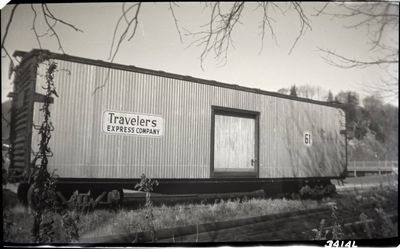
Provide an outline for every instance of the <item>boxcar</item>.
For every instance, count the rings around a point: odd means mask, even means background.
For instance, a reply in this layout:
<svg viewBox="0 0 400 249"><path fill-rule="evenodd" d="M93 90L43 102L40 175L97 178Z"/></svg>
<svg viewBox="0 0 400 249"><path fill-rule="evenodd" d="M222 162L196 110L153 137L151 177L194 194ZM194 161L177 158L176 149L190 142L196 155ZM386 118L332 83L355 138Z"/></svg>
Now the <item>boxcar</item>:
<svg viewBox="0 0 400 249"><path fill-rule="evenodd" d="M49 59L58 65L54 80L59 97L54 98L50 106L52 123L54 127L49 145L53 154L49 159L48 168L59 176L58 189L67 191L78 189L83 191L97 189L108 191L125 188L133 188L143 174L160 182L155 191L167 193L245 191L257 188L268 189L301 186L308 182L328 183L330 179L343 177L347 166L345 120L345 111L336 104L285 95L262 90L159 71L54 53L44 50L33 50L29 52L15 51L14 56L22 59L15 72L12 107L10 139L11 143L10 174L14 180L28 182L33 152L37 152L40 137L33 127L43 121L43 113L39 111L43 104L45 75Z"/></svg>

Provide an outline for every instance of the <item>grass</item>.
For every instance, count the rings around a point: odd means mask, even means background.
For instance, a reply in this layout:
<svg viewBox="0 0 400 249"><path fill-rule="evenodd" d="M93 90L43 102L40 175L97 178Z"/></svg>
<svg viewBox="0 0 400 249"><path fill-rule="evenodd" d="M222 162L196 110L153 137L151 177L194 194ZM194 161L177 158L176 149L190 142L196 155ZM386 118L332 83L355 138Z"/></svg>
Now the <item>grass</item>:
<svg viewBox="0 0 400 249"><path fill-rule="evenodd" d="M345 214L350 214L359 221L373 220L373 222L363 225L362 229L350 230L349 229L339 238L332 238L335 239L368 239L389 238L398 236L398 232L397 227L398 221L396 218L393 222L388 216L394 210L397 214L398 206L398 185L398 183L381 186L369 189L369 191L360 191L355 189L351 194L342 196L336 200L337 209L336 214L338 218L339 225L348 223L341 219L341 217L345 217ZM320 224L315 224L315 230L318 234L309 235L310 239L321 239L325 240L330 238L320 237L318 232L321 232ZM328 222L332 227L333 217L325 217L324 220ZM362 206L366 204L372 204L374 208L366 208ZM389 214L382 210L388 210Z"/></svg>
<svg viewBox="0 0 400 249"><path fill-rule="evenodd" d="M215 201L214 203L186 204L179 204L172 206L161 205L153 208L154 220L154 225L156 230L165 228L201 224L205 223L230 220L290 211L320 207L320 202L313 200L272 199L252 198L235 198L233 199ZM81 214L79 222L79 232L82 238L87 238L126 233L134 233L149 229L145 226L146 222L146 210L142 208L134 210L121 209L116 212L107 210L100 209L88 214ZM343 195L339 198L333 200L337 202L339 222L340 222L340 212L351 212L358 218L362 212L370 218L375 216L367 210L360 209L360 206L365 203L373 202L377 207L397 209L398 205L398 185L394 184L389 186L381 186L367 192L361 192L355 191L349 195ZM13 201L9 208L11 212L12 225L8 232L10 239L4 241L26 243L31 241L31 231L33 219L30 213L22 206ZM60 218L56 214L55 221L56 242L66 242L63 231L60 225ZM346 237L353 238L354 234L347 234ZM385 233L374 235L384 237ZM316 228L320 224L316 224Z"/></svg>
<svg viewBox="0 0 400 249"><path fill-rule="evenodd" d="M16 242L27 243L31 242L31 232L30 228L32 228L33 223L33 219L31 215L26 209L26 208L19 204L17 204L17 205L11 208L10 209L10 219L12 220L12 224L10 227L9 232L10 236L8 237L12 238L12 242ZM6 240L8 238L4 238L6 242ZM4 213L4 208L3 211Z"/></svg>
<svg viewBox="0 0 400 249"><path fill-rule="evenodd" d="M154 224L156 230L164 228L182 226L192 225L250 217L276 213L294 210L298 210L318 207L318 202L311 200L299 201L301 200L273 199L259 199L253 198L245 201L240 201L239 199L223 201L222 200L213 204L200 204L178 205L171 207L163 205L162 206L153 208L154 218ZM105 226L98 226L98 228L93 230L88 227L82 227L82 237L95 237L115 234L140 232L144 230L143 224L145 224L145 209L139 209L137 210L121 210L110 218ZM96 216L96 211L81 218L89 220L93 220L93 216Z"/></svg>
<svg viewBox="0 0 400 249"><path fill-rule="evenodd" d="M221 200L211 204L195 204L170 206L162 205L158 207L153 207L155 229L199 224L212 222L229 220L276 213L294 210L299 210L318 207L318 202L313 200L307 200L269 199L261 199L253 198L246 200L235 199L233 200ZM80 215L79 230L82 237L95 237L115 234L140 232L145 230L146 218L145 219L146 210L144 208L133 210L122 209L117 212L106 210L96 210L91 213ZM13 224L9 232L12 239L8 242L28 243L31 242L31 230L33 219L30 213L22 205L18 204L11 209ZM60 217L55 215L56 242L65 242L65 238L60 223Z"/></svg>

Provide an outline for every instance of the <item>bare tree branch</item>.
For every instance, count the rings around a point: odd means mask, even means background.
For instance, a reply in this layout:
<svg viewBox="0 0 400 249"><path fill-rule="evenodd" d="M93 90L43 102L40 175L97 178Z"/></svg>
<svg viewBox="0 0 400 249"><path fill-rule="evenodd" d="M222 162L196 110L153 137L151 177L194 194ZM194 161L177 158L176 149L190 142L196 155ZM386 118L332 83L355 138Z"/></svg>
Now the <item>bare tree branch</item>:
<svg viewBox="0 0 400 249"><path fill-rule="evenodd" d="M306 30L304 29L309 28L311 31L311 26L309 20L306 15L305 15L300 3L296 2L292 2L292 4L296 11L299 16L300 24L300 28L299 33L295 40L295 41L290 49L288 54L292 54L291 53L299 40L305 33Z"/></svg>
<svg viewBox="0 0 400 249"><path fill-rule="evenodd" d="M82 30L71 24L66 22L67 21L65 21L54 16L51 12L48 7L48 4L44 4L44 6L46 10L46 12L44 12L44 15L46 15L57 22L59 22L73 29L78 32L83 32Z"/></svg>
<svg viewBox="0 0 400 249"><path fill-rule="evenodd" d="M336 4L346 12L338 13L333 13L325 12L326 15L330 15L334 18L339 18L344 19L348 22L357 21L353 24L348 24L343 27L350 28L356 28L364 26L367 26L369 30L370 38L372 45L371 50L372 50L380 46L382 41L382 36L384 32L388 26L392 26L394 28L398 27L399 13L399 8L398 4L394 4L389 2L382 2L372 3L368 2L368 3L353 4L350 6L346 3Z"/></svg>
<svg viewBox="0 0 400 249"><path fill-rule="evenodd" d="M346 57L327 49L317 48L322 52L323 52L328 55L332 56L338 60L336 61L332 60L331 58L323 57L322 58L326 60L328 63L337 67L344 68L356 68L354 67L364 68L368 66L374 65L389 64L398 63L398 58L397 60L383 59L379 59L371 61L363 61Z"/></svg>
<svg viewBox="0 0 400 249"><path fill-rule="evenodd" d="M14 5L11 12L10 17L6 26L4 34L2 41L1 48L6 54L10 60L10 61L14 61L13 60L11 56L5 46L5 41L8 35L8 32L12 21L14 16L15 11L18 6L18 4L17 4L15 5Z"/></svg>
<svg viewBox="0 0 400 249"><path fill-rule="evenodd" d="M391 79L385 79L381 78L380 81L373 84L364 83L364 87L371 92L378 92L384 96L391 95L398 98L398 75L392 75L390 70L398 67L398 38L389 39L394 32L398 32L399 20L399 7L398 3L384 2L365 2L361 3L338 3L337 5L342 11L334 13L330 13L326 11L322 14L329 15L333 18L339 18L346 21L345 28L353 29L354 28L366 28L368 33L369 52L380 55L376 58L366 60L354 58L340 54L328 49L319 49L323 54L322 58L329 64L341 68L365 68L371 66L377 66L386 71L386 75Z"/></svg>
<svg viewBox="0 0 400 249"><path fill-rule="evenodd" d="M125 3L123 3L122 6L122 14L118 20L116 25L114 29L113 36L110 49L109 51L109 55L108 59L111 60L113 49L113 48L115 41L118 29L119 26L122 19L124 18L125 21L128 26L129 22L126 15L129 11L135 7L137 5L133 5L129 7L129 8L125 10Z"/></svg>
<svg viewBox="0 0 400 249"><path fill-rule="evenodd" d="M119 50L121 44L125 40L130 29L132 30L130 37L126 40L129 41L135 36L139 20L139 15L142 2L140 2L132 5L125 10L125 3L123 3L121 16L119 18L115 27L111 44L110 52L109 57L110 62L113 62ZM116 44L115 44L117 32L123 18L126 22L126 26L124 30L120 36ZM104 80L103 84L95 88L92 95L94 95L97 91L105 86L108 81L110 74L110 67L107 71L107 75L105 80ZM129 19L127 14L136 7L133 18Z"/></svg>
<svg viewBox="0 0 400 249"><path fill-rule="evenodd" d="M239 21L242 12L244 7L244 2L234 2L233 5L229 11L224 13L221 9L220 3L216 2L211 4L211 8L210 21L207 23L208 29L204 31L196 32L190 32L186 34L195 37L200 37L195 40L189 46L193 44L197 44L197 46L202 46L203 50L200 57L200 65L203 71L203 63L209 52L213 50L216 59L220 59L226 62L227 57L227 53L232 40L231 38L232 32Z"/></svg>
<svg viewBox="0 0 400 249"><path fill-rule="evenodd" d="M140 9L142 3L140 2L136 3L131 6L125 11L123 11L119 19L118 20L114 30L114 33L111 46L109 59L112 63L113 62L121 44L124 40L132 25L133 24L131 36L126 40L130 41L133 38L136 33L136 31L138 24L138 20ZM120 36L119 39L115 45L115 42L116 36L120 23L123 18L127 21L126 26L124 30ZM127 17L128 12L134 8L136 7L136 11L133 17L129 20Z"/></svg>
<svg viewBox="0 0 400 249"><path fill-rule="evenodd" d="M175 15L174 10L172 6L172 4L173 3L169 2L169 9L171 13L174 20L175 26L179 35L180 41L182 44L183 42L183 41L180 29L179 28L178 21Z"/></svg>
<svg viewBox="0 0 400 249"><path fill-rule="evenodd" d="M46 23L48 27L52 32L53 33L49 35L51 36L55 36L58 43L59 48L58 49L62 51L64 53L65 53L63 48L59 37L57 33L52 25L50 25L48 18L49 17L45 14L44 15L44 18ZM44 14L45 13L45 8L43 3L41 6L43 12Z"/></svg>
<svg viewBox="0 0 400 249"><path fill-rule="evenodd" d="M273 27L270 21L274 21L268 14L268 4L271 4L268 2L262 2L258 4L263 8L263 19L260 26L261 26L262 31L261 32L262 37L261 38L261 47L259 53L261 53L263 49L264 38L265 34L265 26L267 23L271 34L271 35L275 42L276 45L277 43L277 38L273 29Z"/></svg>
<svg viewBox="0 0 400 249"><path fill-rule="evenodd" d="M126 5L125 1L122 5L122 10L123 16L126 22L127 25L129 23L128 19L126 15L127 11L129 11L129 9L127 10L125 10L125 3Z"/></svg>
<svg viewBox="0 0 400 249"><path fill-rule="evenodd" d="M318 16L322 14L328 5L330 3L328 2L326 3L325 4L320 10L318 10L314 8L314 10L318 11L316 12L318 13L311 15L314 16Z"/></svg>
<svg viewBox="0 0 400 249"><path fill-rule="evenodd" d="M36 29L36 23L37 13L35 9L34 8L33 4L31 4L31 8L34 14L33 22L32 23L32 28L31 28L33 31L35 35L37 41L40 48L42 48L39 36Z"/></svg>
<svg viewBox="0 0 400 249"><path fill-rule="evenodd" d="M42 4L41 7L43 14L44 19L47 25L47 26L51 32L49 35L50 36L55 36L59 47L58 49L65 53L63 46L62 46L60 38L56 30L55 31L55 27L58 22L73 29L78 32L83 32L83 31L71 24L65 21L54 16L47 6L47 4ZM50 20L54 21L54 24L52 25L50 24Z"/></svg>

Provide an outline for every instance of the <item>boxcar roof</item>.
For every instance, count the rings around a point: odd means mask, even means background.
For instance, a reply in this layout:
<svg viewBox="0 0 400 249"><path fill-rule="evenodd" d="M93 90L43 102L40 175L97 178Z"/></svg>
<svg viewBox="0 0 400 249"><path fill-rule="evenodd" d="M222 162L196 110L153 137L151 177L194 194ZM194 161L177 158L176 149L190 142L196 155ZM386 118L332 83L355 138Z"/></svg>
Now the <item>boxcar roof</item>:
<svg viewBox="0 0 400 249"><path fill-rule="evenodd" d="M209 80L183 75L176 74L167 72L142 68L130 65L126 65L91 59L63 54L55 53L48 50L34 49L29 52L21 51L15 51L13 55L15 57L23 57L23 60L36 56L41 55L46 57L46 58L62 60L80 63L85 64L117 69L129 71L170 78L192 82L209 85L227 88L237 90L261 94L266 95L298 101L305 102L333 107L338 108L342 108L345 106L343 104L336 102L328 102L315 100L299 97L263 90L257 88L253 88L241 86L235 84L231 84Z"/></svg>

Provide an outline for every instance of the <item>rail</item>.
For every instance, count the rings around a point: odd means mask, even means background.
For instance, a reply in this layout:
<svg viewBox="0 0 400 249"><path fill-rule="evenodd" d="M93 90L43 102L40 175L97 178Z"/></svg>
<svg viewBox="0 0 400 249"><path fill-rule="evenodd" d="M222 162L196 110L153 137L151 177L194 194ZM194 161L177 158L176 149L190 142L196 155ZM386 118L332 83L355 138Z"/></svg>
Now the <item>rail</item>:
<svg viewBox="0 0 400 249"><path fill-rule="evenodd" d="M251 226L252 228L256 224L262 224L267 223L269 224L279 222L286 222L290 219L303 220L309 219L312 217L329 216L330 212L330 207L328 206L318 207L318 208L284 212L260 216L224 221L215 222L178 227L161 229L156 231L156 242L160 243L171 242L179 242L174 239L184 241L199 242L197 238L191 241L193 236L204 233L207 233L215 231L221 231L234 228ZM88 243L92 244L107 243L141 243L152 242L152 233L147 231L148 232L142 232L126 234L110 235L92 238L81 238L80 243ZM274 230L276 230L274 226L268 226ZM232 236L228 232L227 236Z"/></svg>
<svg viewBox="0 0 400 249"><path fill-rule="evenodd" d="M263 241L281 240L285 241L308 240L310 239L311 232L314 228L318 227L322 219L326 219L332 215L332 210L328 204L319 208L280 213L225 221L162 229L155 231L155 238L149 231L144 232L120 234L91 238L81 238L79 244L98 244L105 243L109 244L132 243L147 243L151 242L160 243L175 243L228 242ZM358 235L363 235L364 223L370 223L377 222L371 219L364 221L359 221L358 216L354 216L354 212L348 210L344 210L340 213L340 217L343 223L344 221L343 230L346 234L361 233ZM390 209L385 209L388 218L393 222L397 221L397 209ZM359 206L366 212L375 208L375 203L367 203ZM324 231L331 229L334 224L332 220L328 220Z"/></svg>
<svg viewBox="0 0 400 249"><path fill-rule="evenodd" d="M398 174L398 161L349 161L348 163L347 172L352 174L355 177L357 177L357 173L361 172L362 174L369 173L376 173L380 174L385 173L394 173Z"/></svg>

